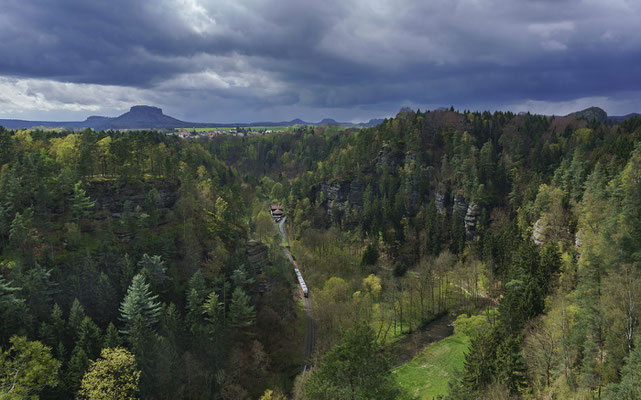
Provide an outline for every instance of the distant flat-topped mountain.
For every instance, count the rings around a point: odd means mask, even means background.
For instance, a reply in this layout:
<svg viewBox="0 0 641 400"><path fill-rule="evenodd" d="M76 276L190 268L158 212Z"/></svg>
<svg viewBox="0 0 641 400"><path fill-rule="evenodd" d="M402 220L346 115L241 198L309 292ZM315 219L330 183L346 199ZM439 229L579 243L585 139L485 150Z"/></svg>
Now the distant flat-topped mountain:
<svg viewBox="0 0 641 400"><path fill-rule="evenodd" d="M84 121L55 122L47 121L31 121L8 119L0 119L0 126L11 129L33 128L38 127L80 129L90 128L96 130L150 129L163 129L209 127L229 127L282 126L305 125L331 125L368 127L380 124L383 119L373 119L365 123L356 124L352 123L338 122L332 119L324 119L318 123L306 122L300 119L295 119L290 121L274 122L239 123L229 123L225 124L215 123L198 123L182 121L164 114L161 108L143 105L132 106L129 111L117 117L91 116Z"/></svg>
<svg viewBox="0 0 641 400"><path fill-rule="evenodd" d="M189 123L181 121L172 117L165 115L160 108L149 106L140 105L131 107L130 111L115 118L110 118L106 121L102 122L102 126L92 126L92 128L105 129L166 129L186 127Z"/></svg>

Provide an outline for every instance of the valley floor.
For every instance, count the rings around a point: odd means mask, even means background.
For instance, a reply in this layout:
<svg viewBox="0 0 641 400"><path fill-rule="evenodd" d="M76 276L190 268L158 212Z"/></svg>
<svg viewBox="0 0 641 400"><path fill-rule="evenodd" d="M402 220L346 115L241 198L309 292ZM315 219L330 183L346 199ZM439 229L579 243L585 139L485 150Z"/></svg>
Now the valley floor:
<svg viewBox="0 0 641 400"><path fill-rule="evenodd" d="M454 371L462 369L469 341L465 335L452 335L427 346L409 362L398 367L392 371L398 383L409 392L412 398L426 400L446 395L450 378Z"/></svg>

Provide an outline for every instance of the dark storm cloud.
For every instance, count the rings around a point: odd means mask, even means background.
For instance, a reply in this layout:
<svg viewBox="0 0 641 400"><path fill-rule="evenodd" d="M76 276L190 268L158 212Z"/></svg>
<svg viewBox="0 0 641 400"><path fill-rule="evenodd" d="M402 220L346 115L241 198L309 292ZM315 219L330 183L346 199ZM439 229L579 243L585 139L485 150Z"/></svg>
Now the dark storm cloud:
<svg viewBox="0 0 641 400"><path fill-rule="evenodd" d="M626 93L641 91L641 41L636 26L641 17L641 6L637 1L613 0L522 1L502 0L445 0L392 2L371 0L309 2L297 0L265 1L148 0L144 1L118 0L105 1L79 0L4 0L0 18L0 75L14 79L39 79L80 84L117 85L131 90L125 97L160 102L179 112L180 103L201 111L200 120L209 115L206 104L214 101L222 114L243 105L253 111L268 109L309 110L314 108L382 110L392 104L459 105L481 108L524 103L528 101L559 102L580 98L603 97L612 101ZM72 88L65 88L65 99L55 99L62 103L74 97ZM252 117L236 111L237 116Z"/></svg>

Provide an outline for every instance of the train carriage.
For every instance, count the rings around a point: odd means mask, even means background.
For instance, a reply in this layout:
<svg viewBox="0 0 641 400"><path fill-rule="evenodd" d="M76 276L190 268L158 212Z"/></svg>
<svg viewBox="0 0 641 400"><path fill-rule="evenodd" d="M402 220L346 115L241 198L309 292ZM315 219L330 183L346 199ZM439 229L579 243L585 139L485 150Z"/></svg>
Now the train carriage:
<svg viewBox="0 0 641 400"><path fill-rule="evenodd" d="M296 268L294 268L295 273L297 277L297 279L303 295L304 297L308 297L308 289L300 271Z"/></svg>

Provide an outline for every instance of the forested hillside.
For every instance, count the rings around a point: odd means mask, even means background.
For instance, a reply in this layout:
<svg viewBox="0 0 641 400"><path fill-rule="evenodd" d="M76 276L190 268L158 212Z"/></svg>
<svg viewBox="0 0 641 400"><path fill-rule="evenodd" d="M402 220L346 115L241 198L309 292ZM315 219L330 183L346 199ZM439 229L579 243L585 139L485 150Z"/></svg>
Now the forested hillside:
<svg viewBox="0 0 641 400"><path fill-rule="evenodd" d="M540 398L621 398L638 392L638 360L634 353L641 302L639 256L641 246L640 161L641 120L635 118L614 127L569 116L560 118L504 113L403 112L378 127L344 134L318 130L302 132L298 136L274 137L211 144L212 151L244 172L261 168L278 183L265 182L290 210L293 247L303 258L324 332L328 348L343 330L360 320L369 321L380 338L386 334L388 318L396 330L409 331L445 309L473 311L479 296L487 295L498 301L498 318L490 320L490 328L474 337L460 378L451 382L451 398L518 396ZM373 277L382 278L382 292L372 293Z"/></svg>
<svg viewBox="0 0 641 400"><path fill-rule="evenodd" d="M412 398L393 382L389 370L403 360L399 355L405 339L432 322L455 314L476 315L481 324L464 332L471 342L462 370L450 381L448 398L636 398L641 396L641 355L638 327L641 307L641 119L636 118L612 126L571 116L558 118L525 114L405 110L374 128L342 130L331 127L306 127L292 133L182 140L156 133L0 131L0 274L2 391L6 392L16 380L6 372L10 362L40 352L39 380L20 375L19 390L45 398L90 398L102 364L124 359L143 398L276 398L289 390L295 398ZM289 245L309 286L317 336L313 369L295 378L301 363L303 321L290 266L279 245ZM281 202L286 212L289 243L281 243L268 212L268 202Z"/></svg>
<svg viewBox="0 0 641 400"><path fill-rule="evenodd" d="M282 269L284 262L264 246L247 246L249 223L248 205L254 195L253 188L243 183L237 172L212 156L199 144L149 132L117 133L64 133L0 130L0 186L1 306L0 345L6 351L0 382L3 392L36 394L44 387L39 397L56 399L75 398L90 362L99 358L102 349L124 346L135 356L142 398L244 398L260 394L268 382L279 382L298 371L297 339L290 329L296 318L290 294L291 277ZM43 368L35 364L17 376L25 382L14 389L13 373L4 370L5 357L16 358L28 350L10 349L15 337L25 336L48 346L55 361ZM37 373L48 377L47 387Z"/></svg>

